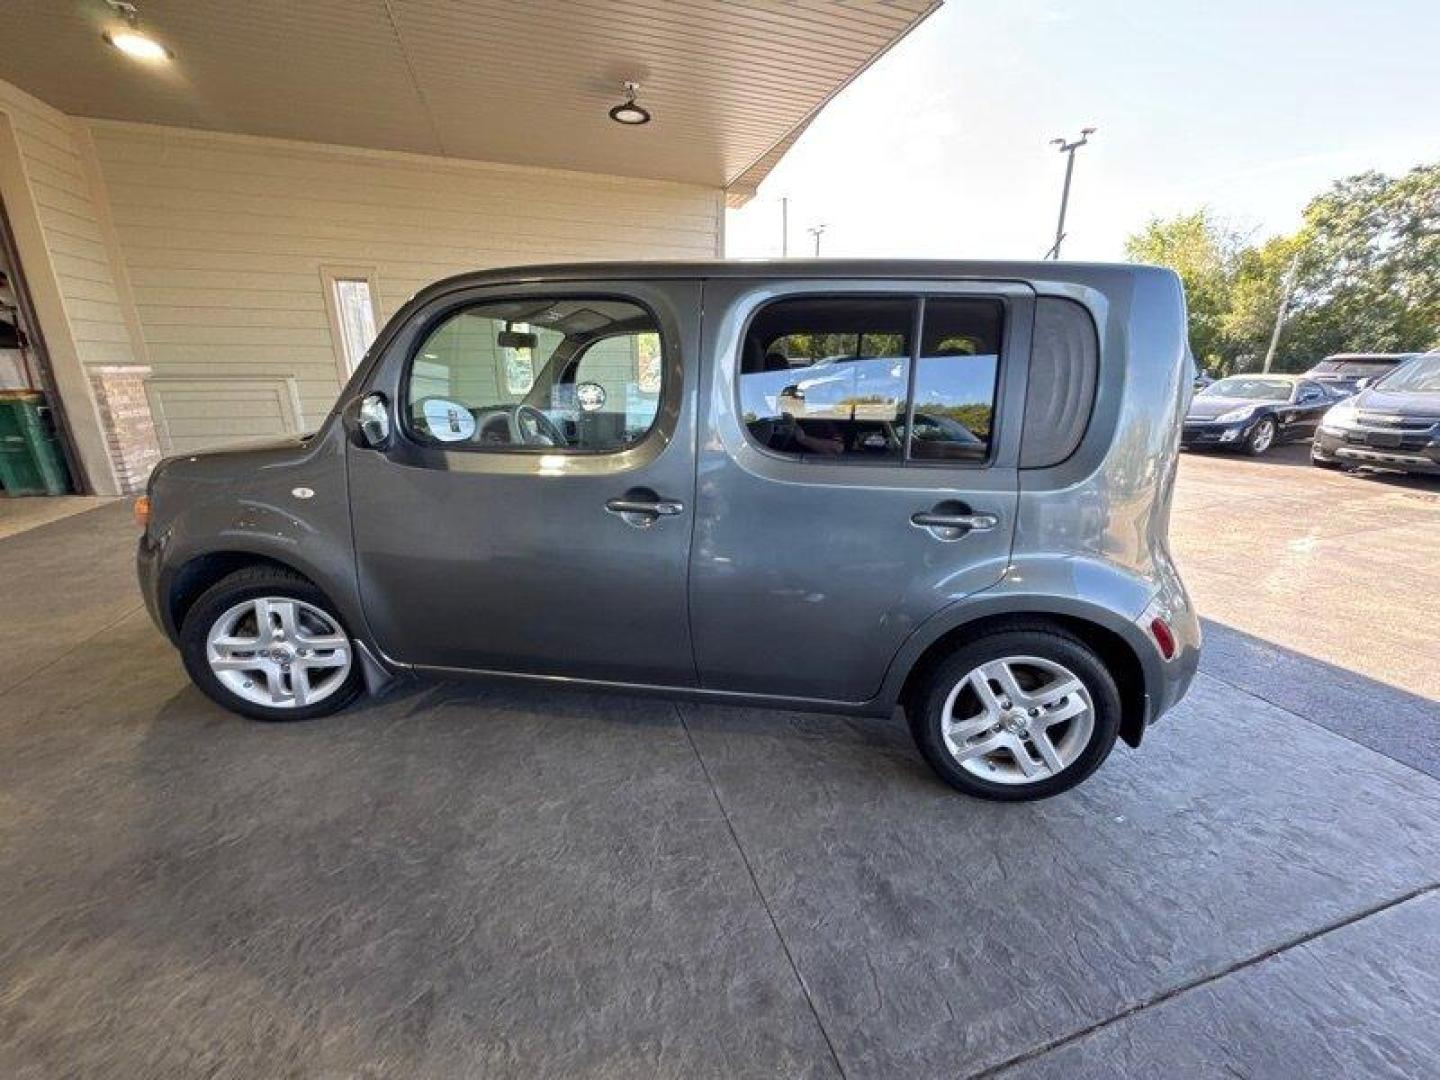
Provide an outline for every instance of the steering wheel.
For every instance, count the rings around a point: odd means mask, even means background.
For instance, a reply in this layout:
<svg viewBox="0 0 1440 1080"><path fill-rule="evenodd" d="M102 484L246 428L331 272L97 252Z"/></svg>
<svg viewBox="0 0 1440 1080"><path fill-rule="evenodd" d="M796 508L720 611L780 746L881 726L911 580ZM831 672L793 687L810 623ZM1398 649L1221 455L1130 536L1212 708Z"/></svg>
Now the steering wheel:
<svg viewBox="0 0 1440 1080"><path fill-rule="evenodd" d="M568 445L565 436L549 417L539 409L523 403L517 403L505 407L496 413L504 415L511 445L528 445L562 447ZM533 427L533 433L526 430Z"/></svg>

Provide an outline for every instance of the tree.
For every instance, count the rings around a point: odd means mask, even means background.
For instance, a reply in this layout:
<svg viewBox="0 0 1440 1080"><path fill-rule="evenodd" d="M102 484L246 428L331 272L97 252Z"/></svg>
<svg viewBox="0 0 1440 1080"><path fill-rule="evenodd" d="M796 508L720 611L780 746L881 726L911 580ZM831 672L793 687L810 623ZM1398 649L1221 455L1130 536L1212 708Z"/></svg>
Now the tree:
<svg viewBox="0 0 1440 1080"><path fill-rule="evenodd" d="M1419 167L1397 178L1371 172L1341 180L1306 206L1303 226L1296 240L1303 253L1292 328L1287 328L1288 343L1281 353L1289 367L1302 367L1334 351L1416 351L1440 345L1440 163Z"/></svg>
<svg viewBox="0 0 1440 1080"><path fill-rule="evenodd" d="M1125 244L1126 256L1132 261L1163 265L1176 270L1184 285L1187 299L1191 348L1197 359L1205 367L1222 370L1233 353L1227 342L1224 326L1241 245L1239 237L1227 226L1217 220L1207 207L1169 219L1152 218L1141 232L1128 238Z"/></svg>
<svg viewBox="0 0 1440 1080"><path fill-rule="evenodd" d="M1125 243L1131 260L1157 263L1177 270L1185 285L1190 313L1190 338L1193 352L1205 366L1223 373L1257 366L1268 345L1288 268L1297 259L1297 280L1276 356L1276 370L1302 371L1330 353L1352 351L1416 351L1440 347L1440 162L1394 177L1371 172L1341 180L1306 206L1300 231L1251 246L1205 209L1168 219L1154 219Z"/></svg>
<svg viewBox="0 0 1440 1080"><path fill-rule="evenodd" d="M1227 371L1258 369L1267 350L1284 289L1284 280L1300 248L1296 237L1275 237L1258 246L1245 249L1237 257L1227 309L1222 320L1222 332L1229 348ZM1282 359L1286 355L1282 349L1277 356Z"/></svg>

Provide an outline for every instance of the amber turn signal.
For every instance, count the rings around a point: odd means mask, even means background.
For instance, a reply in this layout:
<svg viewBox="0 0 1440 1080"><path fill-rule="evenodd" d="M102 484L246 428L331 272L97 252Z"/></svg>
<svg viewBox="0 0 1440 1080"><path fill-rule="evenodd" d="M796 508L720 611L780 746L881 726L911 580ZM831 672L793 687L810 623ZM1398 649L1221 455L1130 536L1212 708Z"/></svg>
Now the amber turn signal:
<svg viewBox="0 0 1440 1080"><path fill-rule="evenodd" d="M148 527L151 515L151 502L149 496L140 496L133 503L133 513L135 521L142 529Z"/></svg>

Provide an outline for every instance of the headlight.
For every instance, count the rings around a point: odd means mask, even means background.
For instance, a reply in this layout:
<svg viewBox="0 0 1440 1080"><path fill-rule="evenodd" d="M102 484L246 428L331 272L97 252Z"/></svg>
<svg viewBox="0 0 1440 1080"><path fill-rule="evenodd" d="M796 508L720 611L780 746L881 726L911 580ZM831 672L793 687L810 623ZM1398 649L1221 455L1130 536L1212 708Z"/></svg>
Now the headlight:
<svg viewBox="0 0 1440 1080"><path fill-rule="evenodd" d="M1321 427L1338 430L1355 425L1357 420L1357 410L1354 405L1348 402L1342 402L1329 409L1323 416L1321 422Z"/></svg>
<svg viewBox="0 0 1440 1080"><path fill-rule="evenodd" d="M1237 422L1249 419L1255 411L1255 407L1241 407L1221 415L1216 418L1217 422L1227 423L1230 422Z"/></svg>

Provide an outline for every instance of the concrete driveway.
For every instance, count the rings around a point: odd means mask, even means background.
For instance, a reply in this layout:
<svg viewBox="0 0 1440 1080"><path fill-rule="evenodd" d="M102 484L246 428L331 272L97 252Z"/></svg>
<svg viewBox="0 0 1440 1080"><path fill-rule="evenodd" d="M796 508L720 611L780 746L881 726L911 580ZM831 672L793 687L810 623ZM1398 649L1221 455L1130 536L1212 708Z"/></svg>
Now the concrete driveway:
<svg viewBox="0 0 1440 1080"><path fill-rule="evenodd" d="M1076 792L1037 805L994 806L958 797L930 777L900 724L451 683L412 690L328 720L296 726L254 725L219 710L188 686L175 656L137 608L127 507L109 506L0 540L0 1076L835 1076L857 1077L1434 1075L1440 1068L1440 710L1433 700L1436 592L1433 552L1440 506L1435 488L1330 474L1275 461L1188 457L1183 464L1175 534L1186 572L1212 622L1205 669L1185 705Z"/></svg>

